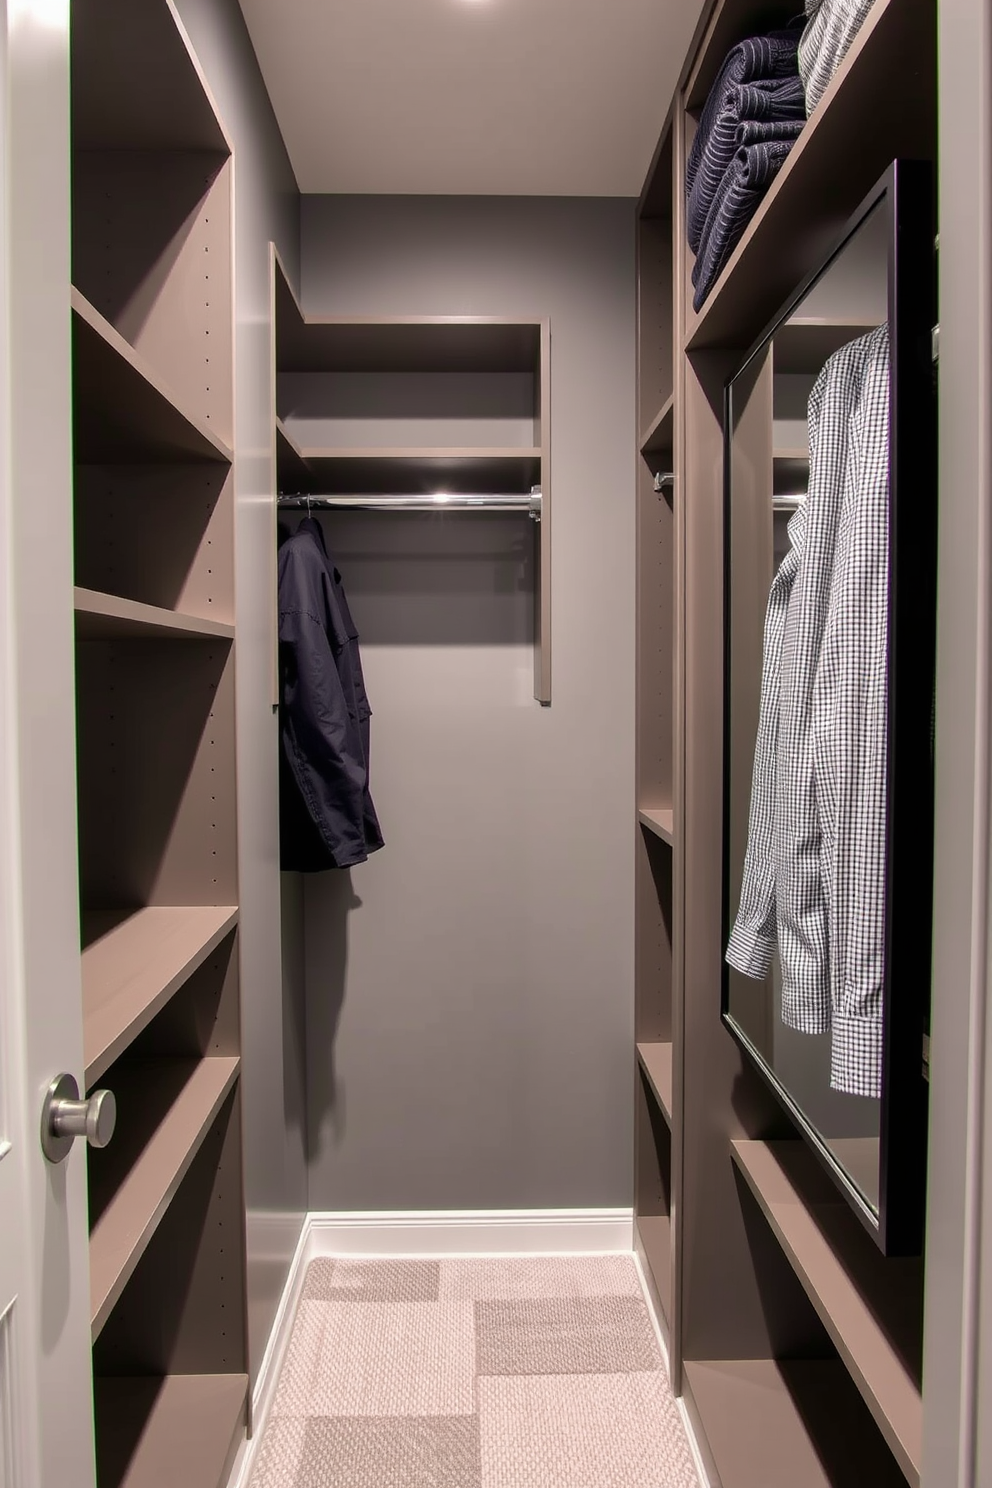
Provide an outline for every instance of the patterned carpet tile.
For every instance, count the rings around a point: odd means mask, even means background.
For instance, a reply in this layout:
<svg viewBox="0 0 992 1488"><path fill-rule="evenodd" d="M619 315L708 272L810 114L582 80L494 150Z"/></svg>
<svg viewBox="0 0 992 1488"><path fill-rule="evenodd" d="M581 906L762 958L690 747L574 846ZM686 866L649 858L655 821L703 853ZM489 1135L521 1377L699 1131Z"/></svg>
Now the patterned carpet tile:
<svg viewBox="0 0 992 1488"><path fill-rule="evenodd" d="M508 1376L592 1374L617 1374L661 1369L661 1359L645 1304L635 1297L609 1297L484 1301L475 1303L478 1374Z"/></svg>
<svg viewBox="0 0 992 1488"><path fill-rule="evenodd" d="M308 1272L267 1427L259 1446L250 1488L698 1488L687 1442L630 1256L313 1262Z"/></svg>
<svg viewBox="0 0 992 1488"><path fill-rule="evenodd" d="M442 1299L509 1300L542 1299L556 1297L626 1296L642 1299L641 1287L632 1257L623 1255L557 1257L551 1256L443 1260L440 1264L439 1294Z"/></svg>
<svg viewBox="0 0 992 1488"><path fill-rule="evenodd" d="M483 1488L699 1488L686 1437L663 1372L614 1375L571 1375L564 1377L490 1378L479 1381L479 1406Z"/></svg>

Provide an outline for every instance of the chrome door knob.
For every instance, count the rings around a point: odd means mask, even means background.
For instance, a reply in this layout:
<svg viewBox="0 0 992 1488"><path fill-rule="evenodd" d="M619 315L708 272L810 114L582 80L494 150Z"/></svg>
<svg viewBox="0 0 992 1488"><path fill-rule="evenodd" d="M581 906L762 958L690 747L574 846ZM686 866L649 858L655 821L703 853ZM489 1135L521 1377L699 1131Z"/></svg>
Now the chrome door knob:
<svg viewBox="0 0 992 1488"><path fill-rule="evenodd" d="M41 1141L45 1157L54 1165L65 1161L76 1137L84 1137L90 1146L102 1149L108 1145L115 1131L117 1113L115 1096L108 1090L95 1091L88 1099L80 1099L77 1082L73 1076L64 1074L53 1081L46 1094L42 1112Z"/></svg>

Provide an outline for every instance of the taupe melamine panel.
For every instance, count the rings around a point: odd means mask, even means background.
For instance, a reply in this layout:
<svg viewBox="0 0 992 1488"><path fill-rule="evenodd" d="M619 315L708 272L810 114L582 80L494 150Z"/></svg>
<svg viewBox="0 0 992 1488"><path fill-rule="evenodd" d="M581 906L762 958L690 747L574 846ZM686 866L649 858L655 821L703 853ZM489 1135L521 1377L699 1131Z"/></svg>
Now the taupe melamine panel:
<svg viewBox="0 0 992 1488"><path fill-rule="evenodd" d="M180 640L234 640L234 627L211 619L203 619L76 586L74 593L75 632L78 640L168 639Z"/></svg>
<svg viewBox="0 0 992 1488"><path fill-rule="evenodd" d="M247 1375L184 1374L168 1377L98 1378L95 1382L95 1408L99 1483L103 1488L220 1488L227 1480L245 1423L249 1381Z"/></svg>
<svg viewBox="0 0 992 1488"><path fill-rule="evenodd" d="M230 644L212 642L126 641L79 643L77 650L77 694L81 895L85 910L149 905L235 904L237 857L233 715L234 670Z"/></svg>
<svg viewBox="0 0 992 1488"><path fill-rule="evenodd" d="M645 435L672 392L674 361L672 315L673 305L672 286L673 264L672 224L666 219L642 218L638 224L639 367L638 433Z"/></svg>
<svg viewBox="0 0 992 1488"><path fill-rule="evenodd" d="M672 1039L672 885L673 869L671 845L638 825L636 830L635 893L636 932L635 947L635 1032L638 1040Z"/></svg>
<svg viewBox="0 0 992 1488"><path fill-rule="evenodd" d="M674 513L670 503L671 491L657 494L648 464L638 458L637 503L637 804L642 807L670 807L673 797L673 675L675 642L674 579Z"/></svg>
<svg viewBox="0 0 992 1488"><path fill-rule="evenodd" d="M200 70L175 22L172 6L165 0L72 0L72 135L75 149L130 150L175 149L228 151L228 144L204 89Z"/></svg>
<svg viewBox="0 0 992 1488"><path fill-rule="evenodd" d="M683 1175L680 1241L682 1248L682 1349L684 1358L768 1357L785 1336L795 1341L788 1310L791 1300L760 1286L753 1238L747 1232L730 1159L729 1138L763 1133L784 1120L722 1025L720 1014L722 946L723 652L723 387L733 358L709 352L687 362L685 374L685 533L686 549L685 632L685 913L683 1031Z"/></svg>
<svg viewBox="0 0 992 1488"><path fill-rule="evenodd" d="M654 1285L662 1302L665 1320L670 1323L672 1292L671 1217L671 1136L663 1114L642 1070L638 1065L635 1080L635 1215L640 1246L646 1257Z"/></svg>
<svg viewBox="0 0 992 1488"><path fill-rule="evenodd" d="M324 319L309 316L305 327L288 309L284 317L279 312L278 366L279 372L535 372L540 363L540 325L458 318L429 320ZM285 293L280 297L280 307L286 304Z"/></svg>
<svg viewBox="0 0 992 1488"><path fill-rule="evenodd" d="M229 625L234 621L234 483L232 473L223 466L174 464L165 465L77 465L75 472L75 575L78 586Z"/></svg>
<svg viewBox="0 0 992 1488"><path fill-rule="evenodd" d="M233 384L231 214L232 165L228 159L198 152L119 150L104 152L76 152L73 167L73 282L181 399L182 405L229 445L233 437Z"/></svg>
<svg viewBox="0 0 992 1488"><path fill-rule="evenodd" d="M672 1086L673 1068L672 1062L673 1056L672 1044L668 1041L639 1041L637 1047L638 1060L670 1128L673 1117L673 1090Z"/></svg>
<svg viewBox="0 0 992 1488"><path fill-rule="evenodd" d="M94 1368L97 1376L137 1374L242 1373L246 1367L244 1248L244 1199L241 1165L240 1088L236 1085L221 1109L95 1345Z"/></svg>
<svg viewBox="0 0 992 1488"><path fill-rule="evenodd" d="M328 494L433 494L439 491L463 493L529 494L533 485L542 483L540 451L532 449L520 452L493 449L443 451L437 448L420 451L407 450L357 452L303 449L302 454L311 473L313 490Z"/></svg>

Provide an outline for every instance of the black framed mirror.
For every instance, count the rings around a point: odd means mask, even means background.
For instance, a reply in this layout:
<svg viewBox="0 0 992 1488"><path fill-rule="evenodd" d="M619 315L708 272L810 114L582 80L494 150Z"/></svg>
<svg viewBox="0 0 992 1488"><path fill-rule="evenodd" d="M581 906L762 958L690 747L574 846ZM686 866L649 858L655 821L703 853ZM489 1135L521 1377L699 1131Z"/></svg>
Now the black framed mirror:
<svg viewBox="0 0 992 1488"><path fill-rule="evenodd" d="M797 290L727 383L725 404L724 1021L885 1254L916 1254L922 1243L926 1161L927 1085L925 1067L930 996L933 839L933 708L936 542L936 406L932 338L935 280L932 170L926 163L894 162L818 267Z"/></svg>

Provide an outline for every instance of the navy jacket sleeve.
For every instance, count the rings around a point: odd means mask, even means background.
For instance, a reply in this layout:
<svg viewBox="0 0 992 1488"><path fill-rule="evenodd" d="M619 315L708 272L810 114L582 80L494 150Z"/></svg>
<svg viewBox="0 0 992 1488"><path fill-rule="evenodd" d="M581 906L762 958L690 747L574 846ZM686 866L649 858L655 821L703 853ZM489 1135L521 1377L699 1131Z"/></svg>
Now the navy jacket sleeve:
<svg viewBox="0 0 992 1488"><path fill-rule="evenodd" d="M349 867L367 860L363 813L368 773L362 751L354 747L357 720L352 717L335 656L336 630L328 606L334 601L322 579L322 568L315 550L312 559L305 545L290 540L281 550L279 565L279 636L283 747L287 763L312 820L329 853L328 866Z"/></svg>

